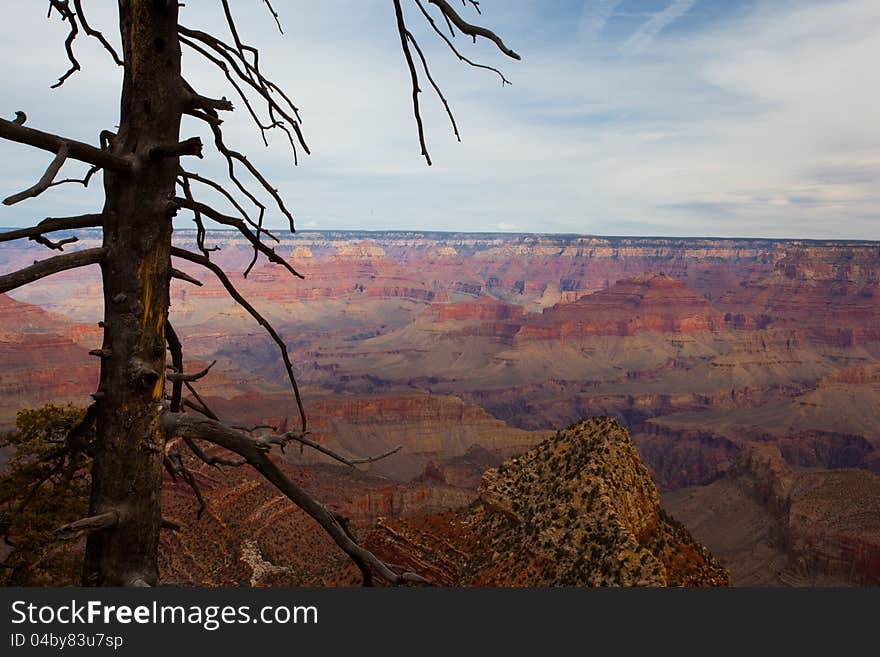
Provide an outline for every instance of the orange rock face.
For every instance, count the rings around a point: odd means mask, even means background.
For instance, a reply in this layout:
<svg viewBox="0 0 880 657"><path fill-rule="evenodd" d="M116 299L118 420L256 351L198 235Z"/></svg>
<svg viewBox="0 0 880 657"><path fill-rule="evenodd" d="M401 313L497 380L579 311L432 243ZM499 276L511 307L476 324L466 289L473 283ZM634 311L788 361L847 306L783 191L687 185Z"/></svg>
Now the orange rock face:
<svg viewBox="0 0 880 657"><path fill-rule="evenodd" d="M436 314L437 321L444 322L464 322L474 320L485 322L518 320L524 317L526 313L522 307L511 304L502 303L490 298L482 297L474 302L466 302L438 304L432 307Z"/></svg>

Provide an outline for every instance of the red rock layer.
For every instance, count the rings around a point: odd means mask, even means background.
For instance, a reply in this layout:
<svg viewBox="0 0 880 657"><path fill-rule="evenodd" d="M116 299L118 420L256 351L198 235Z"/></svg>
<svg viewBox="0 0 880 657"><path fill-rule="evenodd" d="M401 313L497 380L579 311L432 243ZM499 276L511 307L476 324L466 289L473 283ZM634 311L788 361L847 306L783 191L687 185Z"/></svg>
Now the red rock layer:
<svg viewBox="0 0 880 657"><path fill-rule="evenodd" d="M723 325L721 314L702 296L688 289L684 282L662 274L656 275L647 274L621 281L607 289L584 296L574 303L560 304L544 310L540 318L529 322L519 332L517 340L560 340L603 335L629 336L644 331L685 333L716 330Z"/></svg>

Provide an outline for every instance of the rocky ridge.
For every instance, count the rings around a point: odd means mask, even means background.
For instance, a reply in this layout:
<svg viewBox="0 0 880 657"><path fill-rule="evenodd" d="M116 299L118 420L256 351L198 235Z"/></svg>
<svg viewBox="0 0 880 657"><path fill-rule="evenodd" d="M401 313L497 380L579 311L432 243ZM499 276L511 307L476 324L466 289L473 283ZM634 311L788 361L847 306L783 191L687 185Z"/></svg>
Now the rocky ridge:
<svg viewBox="0 0 880 657"><path fill-rule="evenodd" d="M509 460L483 474L477 501L464 510L444 515L379 520L367 543L390 561L426 572L441 584L459 586L711 586L728 585L728 575L705 548L694 541L685 529L660 509L658 494L626 431L610 418L594 418L569 427L521 456Z"/></svg>

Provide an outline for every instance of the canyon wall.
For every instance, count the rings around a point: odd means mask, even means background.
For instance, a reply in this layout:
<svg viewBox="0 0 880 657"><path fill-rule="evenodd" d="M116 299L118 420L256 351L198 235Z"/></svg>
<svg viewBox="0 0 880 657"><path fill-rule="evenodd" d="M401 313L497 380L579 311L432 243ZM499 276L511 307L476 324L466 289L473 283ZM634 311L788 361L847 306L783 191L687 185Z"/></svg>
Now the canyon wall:
<svg viewBox="0 0 880 657"><path fill-rule="evenodd" d="M276 326L289 348L308 407L313 438L348 455L364 457L402 445L401 451L370 470L385 483L345 502L357 518L439 508L474 496L481 472L534 446L556 428L596 415L612 416L629 430L659 489L739 487L738 465L753 441L776 448L786 467L880 474L880 245L869 242L655 238L393 232L306 232L283 237L276 250L307 276L300 282L279 267L260 262L247 279L240 277L253 251L232 232L208 231L207 243L221 248L211 258L229 270L237 287ZM0 298L0 429L11 427L17 409L50 401L87 406L96 381L98 361L87 352L100 346L101 293L97 269L56 275ZM172 283L171 318L183 340L189 372L218 361L197 389L221 416L243 423L295 426L297 419L276 347L258 324L232 302L211 274L177 263L204 284ZM7 271L44 256L37 244L0 245L0 270ZM848 560L870 565L872 548L846 535L824 551L869 555ZM289 449L286 465L307 470L326 466L321 456ZM98 245L98 233L81 230L76 249ZM768 543L764 575L772 570L777 549ZM192 248L195 234L179 230L177 244ZM851 476L835 485L859 487ZM807 513L805 527L823 521Z"/></svg>

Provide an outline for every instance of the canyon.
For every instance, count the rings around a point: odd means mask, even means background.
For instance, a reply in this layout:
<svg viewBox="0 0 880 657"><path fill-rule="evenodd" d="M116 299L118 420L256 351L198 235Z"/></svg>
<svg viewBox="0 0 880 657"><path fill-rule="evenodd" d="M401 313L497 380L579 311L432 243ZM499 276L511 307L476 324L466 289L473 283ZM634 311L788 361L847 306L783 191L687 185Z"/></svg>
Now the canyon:
<svg viewBox="0 0 880 657"><path fill-rule="evenodd" d="M313 439L355 458L402 446L394 456L342 475L319 454L288 449L284 463L339 503L370 536L380 515L388 527L465 507L478 499L483 472L527 452L562 428L593 416L611 416L628 430L668 509L731 570L733 584L878 584L875 509L880 469L880 244L874 242L496 234L309 232L283 237L275 249L307 277L297 281L280 267L259 263L247 278L240 276L253 255L246 242L228 231L207 234L213 260L227 268L240 291L275 325L289 347L305 397ZM97 360L87 352L100 346L101 293L97 269L57 275L0 298L0 427L11 427L17 409L49 402L85 405L97 379ZM249 316L231 302L211 274L179 262L202 286L173 281L171 319L184 342L187 370L218 362L197 389L219 416L247 423L285 427L297 417L274 345ZM284 546L322 545L318 529L292 534L275 521L297 514L261 488L243 492L256 482L206 472L206 498L223 508L239 493L248 499L246 513L261 508L255 531L278 537L259 541L260 558L276 564ZM33 242L0 247L0 271L8 271L43 256ZM168 504L191 517L194 501L169 483ZM241 541L227 548L237 582L251 571L236 558ZM330 581L338 570L307 572L299 565L305 581ZM206 536L236 522L215 510L218 525L198 531ZM81 230L76 248L94 246L99 234ZM208 577L176 564L179 579ZM194 233L178 231L179 245L193 248ZM828 518L846 515L846 527L829 526ZM266 584L282 576L264 568Z"/></svg>

